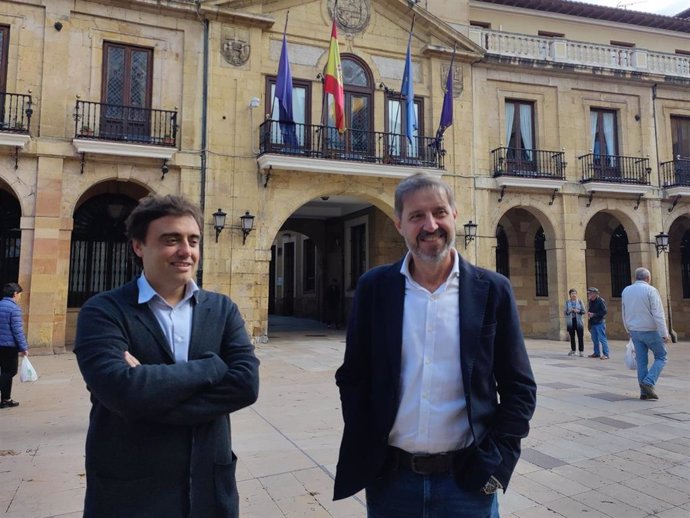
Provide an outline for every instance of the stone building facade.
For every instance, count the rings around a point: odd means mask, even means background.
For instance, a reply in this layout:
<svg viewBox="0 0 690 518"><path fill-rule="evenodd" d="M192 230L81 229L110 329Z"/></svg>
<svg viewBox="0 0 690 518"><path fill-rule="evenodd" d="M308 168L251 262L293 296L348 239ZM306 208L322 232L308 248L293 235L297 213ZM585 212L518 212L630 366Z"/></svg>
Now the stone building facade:
<svg viewBox="0 0 690 518"><path fill-rule="evenodd" d="M370 267L398 259L405 248L393 224L393 192L400 179L421 170L440 176L453 187L458 202L457 249L472 262L505 273L513 283L526 336L564 338L566 325L560 312L569 288L598 287L609 305L609 335L621 338L620 292L638 265L649 267L681 340L690 334L690 20L554 0L429 0L417 3L395 0L311 1L27 0L0 3L0 215L0 277L22 284L28 337L35 351L60 351L71 346L78 309L91 294L120 284L139 273L128 257L121 223L139 198L149 193L181 193L201 203L205 216L201 285L229 294L238 304L254 339L267 340L269 313L325 319L325 292L332 279L340 286L339 319L344 322L357 278ZM345 80L347 132L334 134L321 84L334 15L337 22ZM280 131L273 95L285 28L293 81L296 141L288 144ZM400 132L405 123L400 92L409 31L415 18L411 49L418 131L410 143ZM454 121L444 134L442 153L434 145L450 63L454 70ZM657 253L655 238L667 234L670 251ZM254 215L252 231L242 233L240 217ZM226 213L225 227L215 231L213 214ZM466 237L465 223L477 224L475 238Z"/></svg>

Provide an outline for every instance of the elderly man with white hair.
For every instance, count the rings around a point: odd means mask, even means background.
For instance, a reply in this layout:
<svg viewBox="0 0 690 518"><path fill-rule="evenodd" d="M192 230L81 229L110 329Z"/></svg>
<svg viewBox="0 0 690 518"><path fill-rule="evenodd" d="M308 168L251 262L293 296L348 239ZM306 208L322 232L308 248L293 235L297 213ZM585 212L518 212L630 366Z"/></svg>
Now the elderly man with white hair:
<svg viewBox="0 0 690 518"><path fill-rule="evenodd" d="M666 324L664 311L658 290L650 285L652 275L648 269L641 267L635 270L635 282L624 289L622 293L622 305L623 323L635 346L638 380L641 392L640 399L645 400L658 400L654 387L667 361L667 352L665 346L670 340ZM651 349L655 360L648 370L648 354Z"/></svg>

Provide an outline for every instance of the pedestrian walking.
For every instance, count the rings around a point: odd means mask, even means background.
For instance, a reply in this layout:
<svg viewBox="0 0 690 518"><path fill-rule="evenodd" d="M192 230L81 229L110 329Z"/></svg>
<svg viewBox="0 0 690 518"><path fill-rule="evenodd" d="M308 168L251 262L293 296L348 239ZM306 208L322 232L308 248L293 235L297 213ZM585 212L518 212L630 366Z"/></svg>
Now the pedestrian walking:
<svg viewBox="0 0 690 518"><path fill-rule="evenodd" d="M18 370L18 358L28 356L28 344L23 329L23 322L22 311L19 305L23 289L18 283L9 283L3 286L3 297L0 301L0 408L9 408L18 406L19 402L12 399L11 395L12 391L13 379Z"/></svg>
<svg viewBox="0 0 690 518"><path fill-rule="evenodd" d="M641 267L635 270L635 282L624 289L622 293L622 313L624 326L633 341L636 357L638 382L640 389L640 400L657 400L658 396L654 388L667 361L666 345L671 341L667 328L664 310L658 290L651 285L651 274L648 269ZM655 358L652 366L648 369L649 355L650 350Z"/></svg>

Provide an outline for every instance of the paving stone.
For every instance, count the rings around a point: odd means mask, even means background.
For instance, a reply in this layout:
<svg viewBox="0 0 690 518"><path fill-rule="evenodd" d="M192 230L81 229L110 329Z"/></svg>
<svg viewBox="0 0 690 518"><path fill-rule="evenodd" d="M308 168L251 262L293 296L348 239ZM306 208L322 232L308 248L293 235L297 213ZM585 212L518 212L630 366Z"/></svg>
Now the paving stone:
<svg viewBox="0 0 690 518"><path fill-rule="evenodd" d="M690 518L690 400L690 348L683 344L674 348L674 356L665 369L657 388L663 398L657 402L641 402L633 375L620 361L600 362L579 358L567 362L563 357L562 342L526 340L539 388L538 407L507 493L498 497L503 518ZM257 353L261 359L261 394L256 404L232 415L233 445L239 457L237 473L242 518L363 518L365 514L364 494L333 503L332 488L342 427L340 403L333 376L343 357L345 333L329 330L309 332L281 330L266 344L258 344ZM34 364L42 375L37 383L17 384L13 397L23 403L19 408L0 410L0 518L80 518L85 487L83 446L91 403L72 354L35 357ZM610 342L622 351L624 343Z"/></svg>

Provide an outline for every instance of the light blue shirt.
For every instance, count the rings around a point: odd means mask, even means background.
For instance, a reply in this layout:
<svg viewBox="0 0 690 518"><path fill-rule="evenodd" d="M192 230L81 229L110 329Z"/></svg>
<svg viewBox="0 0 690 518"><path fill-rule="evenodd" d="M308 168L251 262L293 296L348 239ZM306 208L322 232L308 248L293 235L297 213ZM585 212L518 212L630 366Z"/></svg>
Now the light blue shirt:
<svg viewBox="0 0 690 518"><path fill-rule="evenodd" d="M139 291L138 304L147 304L156 318L172 352L176 362L188 362L188 357L194 307L199 289L194 281L190 280L185 289L185 294L182 300L173 307L164 300L151 286L147 280L143 272L137 281Z"/></svg>

